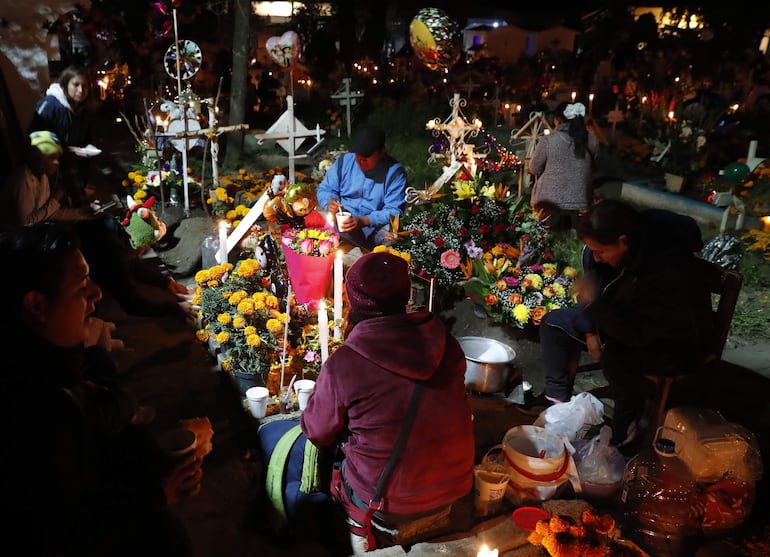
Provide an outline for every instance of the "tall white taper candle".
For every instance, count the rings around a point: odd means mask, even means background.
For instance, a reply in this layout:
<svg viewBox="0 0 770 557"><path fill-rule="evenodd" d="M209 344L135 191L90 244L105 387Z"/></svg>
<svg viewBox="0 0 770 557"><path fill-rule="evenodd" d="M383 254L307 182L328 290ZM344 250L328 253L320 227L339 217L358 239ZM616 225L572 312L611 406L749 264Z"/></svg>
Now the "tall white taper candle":
<svg viewBox="0 0 770 557"><path fill-rule="evenodd" d="M334 263L333 282L333 293L334 297L333 306L334 328L334 339L342 339L342 333L340 325L342 320L343 284L343 269L342 252L337 250Z"/></svg>

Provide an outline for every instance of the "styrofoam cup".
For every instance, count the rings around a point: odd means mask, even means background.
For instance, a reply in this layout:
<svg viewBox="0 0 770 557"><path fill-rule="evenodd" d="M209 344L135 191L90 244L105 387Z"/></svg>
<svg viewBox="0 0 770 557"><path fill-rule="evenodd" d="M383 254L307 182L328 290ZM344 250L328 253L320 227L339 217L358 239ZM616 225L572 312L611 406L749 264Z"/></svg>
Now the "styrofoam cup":
<svg viewBox="0 0 770 557"><path fill-rule="evenodd" d="M342 228L344 223L351 217L351 213L346 211L337 211L336 216L337 227L340 231Z"/></svg>
<svg viewBox="0 0 770 557"><path fill-rule="evenodd" d="M307 402L315 387L315 381L306 379L299 380L294 383L294 388L297 395L298 405L300 410L304 410L307 404Z"/></svg>
<svg viewBox="0 0 770 557"><path fill-rule="evenodd" d="M259 386L250 388L245 392L251 414L254 418L259 419L264 418L266 414L269 392L267 388Z"/></svg>
<svg viewBox="0 0 770 557"><path fill-rule="evenodd" d="M485 516L499 512L502 508L503 499L510 476L507 474L497 470L496 467L481 465L477 465L474 470L474 505L478 516Z"/></svg>

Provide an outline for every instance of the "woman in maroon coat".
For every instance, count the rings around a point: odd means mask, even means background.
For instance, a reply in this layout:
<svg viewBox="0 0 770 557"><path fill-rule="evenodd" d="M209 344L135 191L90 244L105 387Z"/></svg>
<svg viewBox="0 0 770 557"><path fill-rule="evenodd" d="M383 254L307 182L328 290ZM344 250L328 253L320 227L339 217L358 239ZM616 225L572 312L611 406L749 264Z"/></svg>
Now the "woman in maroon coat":
<svg viewBox="0 0 770 557"><path fill-rule="evenodd" d="M302 429L309 440L320 446L339 445L344 456L343 473L352 501L361 508L367 507L400 432L415 383L422 383L423 389L409 438L384 491L382 511L376 514L373 526L379 547L394 542L394 538L383 538L377 530L378 524L397 530L399 524L447 513L452 503L471 491L474 459L474 443L471 413L464 384L465 360L461 347L435 315L425 312L405 313L411 287L408 266L404 260L388 252L367 253L352 265L346 276L346 289L350 303L349 326L344 345L334 352L323 366L313 394L301 416ZM367 550L359 540L353 539L354 550Z"/></svg>

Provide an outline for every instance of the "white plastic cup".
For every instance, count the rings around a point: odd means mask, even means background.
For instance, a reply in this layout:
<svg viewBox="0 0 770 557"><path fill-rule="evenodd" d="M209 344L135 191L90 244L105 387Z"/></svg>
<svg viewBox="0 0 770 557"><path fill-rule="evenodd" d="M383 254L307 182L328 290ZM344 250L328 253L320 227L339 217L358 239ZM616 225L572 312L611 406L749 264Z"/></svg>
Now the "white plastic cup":
<svg viewBox="0 0 770 557"><path fill-rule="evenodd" d="M337 211L336 215L336 219L337 225L338 230L342 230L343 224L351 217L351 213L346 211Z"/></svg>
<svg viewBox="0 0 770 557"><path fill-rule="evenodd" d="M510 475L496 470L500 465L479 465L474 468L474 507L478 516L485 516L497 513L502 509L502 505L507 485L510 479Z"/></svg>
<svg viewBox="0 0 770 557"><path fill-rule="evenodd" d="M306 379L295 381L294 388L297 395L298 405L300 410L304 410L315 386L315 381Z"/></svg>
<svg viewBox="0 0 770 557"><path fill-rule="evenodd" d="M251 387L245 392L251 414L254 418L259 419L264 418L266 415L269 392L267 388L259 386L255 387Z"/></svg>

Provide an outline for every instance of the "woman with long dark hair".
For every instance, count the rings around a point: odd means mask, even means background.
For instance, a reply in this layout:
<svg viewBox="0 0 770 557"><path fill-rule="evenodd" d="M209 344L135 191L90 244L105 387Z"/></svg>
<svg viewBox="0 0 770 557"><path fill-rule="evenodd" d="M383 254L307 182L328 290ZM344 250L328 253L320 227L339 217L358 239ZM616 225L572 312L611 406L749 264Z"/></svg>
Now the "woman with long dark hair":
<svg viewBox="0 0 770 557"><path fill-rule="evenodd" d="M585 106L581 103L562 103L554 112L555 130L539 140L530 163L531 172L537 177L531 196L531 203L534 209L541 213L548 226L555 230L574 226L578 212L586 209L591 205L593 194L591 185L593 165L600 148L598 138L585 127Z"/></svg>

